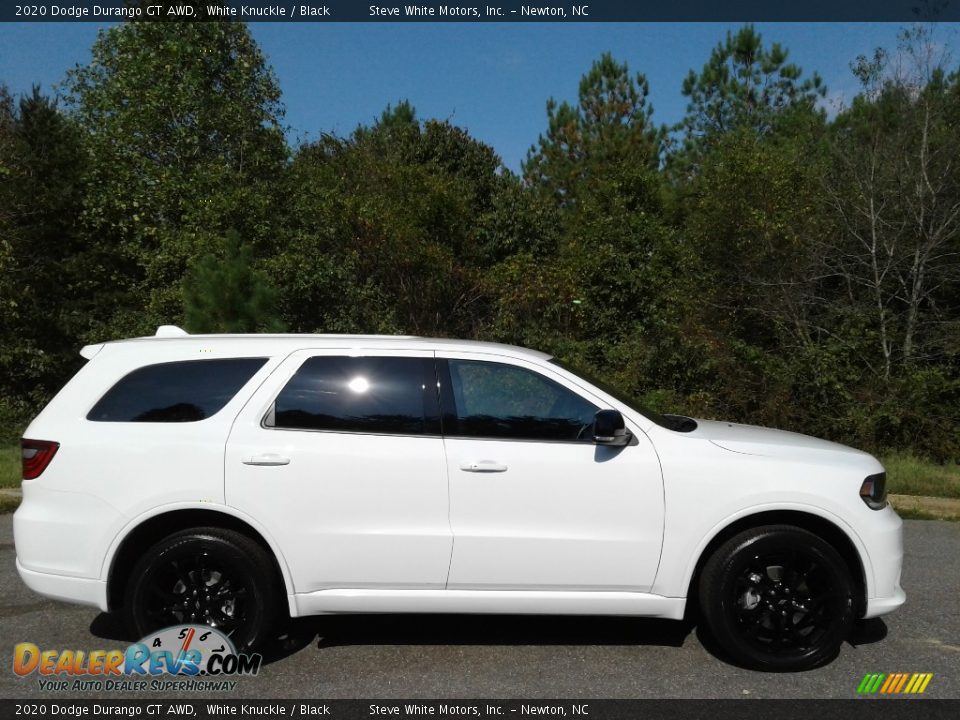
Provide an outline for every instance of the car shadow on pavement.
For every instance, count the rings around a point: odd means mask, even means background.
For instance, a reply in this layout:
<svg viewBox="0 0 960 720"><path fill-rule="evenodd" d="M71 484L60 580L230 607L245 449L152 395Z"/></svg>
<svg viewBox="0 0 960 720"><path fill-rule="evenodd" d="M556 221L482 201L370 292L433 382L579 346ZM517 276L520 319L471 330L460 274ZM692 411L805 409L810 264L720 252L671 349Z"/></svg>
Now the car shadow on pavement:
<svg viewBox="0 0 960 720"><path fill-rule="evenodd" d="M877 617L866 620L861 620L856 623L847 641L851 646L856 647L860 645L869 645L883 640L888 635L888 627L882 618Z"/></svg>
<svg viewBox="0 0 960 720"><path fill-rule="evenodd" d="M301 651L312 644L319 650L329 647L363 645L656 645L680 647L693 628L692 623L647 618L555 616L447 615L419 614L377 614L373 615L337 615L299 618L289 621L279 636L261 651L266 665L284 659ZM135 641L118 616L101 612L91 623L89 631L101 639L129 643Z"/></svg>
<svg viewBox="0 0 960 720"><path fill-rule="evenodd" d="M89 627L89 632L100 639L130 643L134 642L138 639L131 636L125 627L119 615L112 614L101 612L94 618Z"/></svg>
<svg viewBox="0 0 960 720"><path fill-rule="evenodd" d="M364 645L502 645L509 646L532 645L656 645L681 647L693 628L692 623L648 618L563 616L389 614L371 615L336 615L296 619L291 622L286 635L264 653L266 663L275 662L298 652L312 643L319 650L330 647Z"/></svg>
<svg viewBox="0 0 960 720"><path fill-rule="evenodd" d="M571 616L445 615L423 614L376 614L372 615L336 615L299 618L288 621L281 634L262 651L265 663L276 662L299 652L312 644L318 649L341 646L370 645L656 645L681 647L693 628L693 623L647 618ZM89 630L96 637L107 640L129 643L138 639L131 636L118 616L101 612L92 620Z"/></svg>
<svg viewBox="0 0 960 720"><path fill-rule="evenodd" d="M300 618L289 621L278 637L262 650L265 664L269 664L297 654L312 645L319 650L330 647L366 645L498 645L511 646L534 645L658 646L681 647L694 629L696 638L709 653L731 664L737 665L692 618L679 621L645 618L588 616L445 615L423 614L377 614L373 615L335 615ZM117 616L101 612L91 623L89 632L102 639L124 642L135 642ZM887 634L887 626L881 618L856 622L847 642L853 647L880 642Z"/></svg>

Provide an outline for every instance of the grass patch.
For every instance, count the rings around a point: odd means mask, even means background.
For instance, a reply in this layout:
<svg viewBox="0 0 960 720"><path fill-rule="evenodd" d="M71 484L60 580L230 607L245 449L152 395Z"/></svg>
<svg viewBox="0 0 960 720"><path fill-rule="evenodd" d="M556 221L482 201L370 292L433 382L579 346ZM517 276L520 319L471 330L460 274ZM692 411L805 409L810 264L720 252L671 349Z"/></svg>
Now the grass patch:
<svg viewBox="0 0 960 720"><path fill-rule="evenodd" d="M950 515L952 514L943 515L927 511L919 508L911 507L896 507L896 512L902 519L925 520L944 520L954 522L960 522L960 515Z"/></svg>
<svg viewBox="0 0 960 720"><path fill-rule="evenodd" d="M0 514L11 513L17 509L20 503L20 499L18 498L0 495Z"/></svg>
<svg viewBox="0 0 960 720"><path fill-rule="evenodd" d="M955 463L940 465L908 453L894 453L881 458L882 462L887 472L888 493L896 494L954 498L960 498L960 466Z"/></svg>
<svg viewBox="0 0 960 720"><path fill-rule="evenodd" d="M0 447L0 488L19 488L21 481L21 455L19 445L8 446Z"/></svg>
<svg viewBox="0 0 960 720"><path fill-rule="evenodd" d="M0 488L19 488L21 483L21 462L19 445L5 445L0 447ZM20 498L0 493L0 514L14 512L19 505Z"/></svg>

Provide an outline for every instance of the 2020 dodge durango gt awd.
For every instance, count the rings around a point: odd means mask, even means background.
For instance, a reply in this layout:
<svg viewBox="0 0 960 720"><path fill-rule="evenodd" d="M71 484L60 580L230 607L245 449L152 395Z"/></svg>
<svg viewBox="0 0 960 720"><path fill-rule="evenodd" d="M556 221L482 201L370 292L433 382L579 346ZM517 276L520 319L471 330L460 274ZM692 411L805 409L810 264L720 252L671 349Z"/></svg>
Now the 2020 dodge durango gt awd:
<svg viewBox="0 0 960 720"><path fill-rule="evenodd" d="M680 619L694 602L707 629L734 660L764 670L794 670L826 663L836 655L853 621L889 613L901 605L902 522L886 502L884 468L870 454L790 432L649 413L615 391L535 351L491 343L390 336L302 335L192 336L166 325L155 336L84 347L88 361L30 425L23 441L23 501L14 518L17 567L27 586L46 596L121 612L137 636L182 622L215 625L243 648L263 645L282 617L332 613L425 612L623 615Z"/></svg>

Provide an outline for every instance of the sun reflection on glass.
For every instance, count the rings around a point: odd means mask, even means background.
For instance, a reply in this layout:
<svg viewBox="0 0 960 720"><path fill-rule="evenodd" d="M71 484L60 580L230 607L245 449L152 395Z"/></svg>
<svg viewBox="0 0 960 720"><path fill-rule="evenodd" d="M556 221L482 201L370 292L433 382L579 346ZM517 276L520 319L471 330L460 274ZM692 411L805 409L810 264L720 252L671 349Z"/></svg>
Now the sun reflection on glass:
<svg viewBox="0 0 960 720"><path fill-rule="evenodd" d="M370 385L367 379L361 376L358 376L350 380L347 385L349 389L357 393L364 393L369 389Z"/></svg>

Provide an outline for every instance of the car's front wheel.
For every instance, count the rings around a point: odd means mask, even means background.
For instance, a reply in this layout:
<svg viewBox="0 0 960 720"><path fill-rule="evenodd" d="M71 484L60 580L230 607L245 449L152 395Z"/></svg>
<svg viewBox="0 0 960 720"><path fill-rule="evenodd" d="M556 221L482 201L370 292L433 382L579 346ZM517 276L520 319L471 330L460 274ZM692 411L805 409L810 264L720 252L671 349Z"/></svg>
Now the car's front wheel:
<svg viewBox="0 0 960 720"><path fill-rule="evenodd" d="M244 535L231 530L216 528L197 528L174 533L151 546L135 565L130 575L125 596L125 612L128 625L139 638L165 627L181 624L207 625L218 629L231 639L238 650L255 648L263 645L269 638L278 610L278 596L274 582L275 572L269 557L260 545Z"/></svg>
<svg viewBox="0 0 960 720"><path fill-rule="evenodd" d="M699 598L701 615L711 635L734 659L752 668L771 671L793 671L811 668L833 660L849 631L853 620L852 585L849 568L834 548L818 536L802 528L786 525L772 525L746 530L731 538L718 548L704 565L699 584Z"/></svg>

